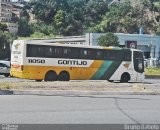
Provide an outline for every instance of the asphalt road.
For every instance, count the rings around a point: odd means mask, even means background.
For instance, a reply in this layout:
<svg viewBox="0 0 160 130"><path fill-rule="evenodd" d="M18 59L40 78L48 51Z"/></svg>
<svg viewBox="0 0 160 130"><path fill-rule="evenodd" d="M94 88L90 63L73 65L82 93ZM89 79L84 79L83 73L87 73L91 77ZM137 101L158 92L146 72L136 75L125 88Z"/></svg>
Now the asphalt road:
<svg viewBox="0 0 160 130"><path fill-rule="evenodd" d="M84 124L119 124L130 123L128 124L137 123L152 124L156 124L160 123L160 96L152 95L119 95L97 96L93 95L83 96L36 96L14 95L0 95L0 123L10 123L19 124L23 123L32 124L56 124Z"/></svg>

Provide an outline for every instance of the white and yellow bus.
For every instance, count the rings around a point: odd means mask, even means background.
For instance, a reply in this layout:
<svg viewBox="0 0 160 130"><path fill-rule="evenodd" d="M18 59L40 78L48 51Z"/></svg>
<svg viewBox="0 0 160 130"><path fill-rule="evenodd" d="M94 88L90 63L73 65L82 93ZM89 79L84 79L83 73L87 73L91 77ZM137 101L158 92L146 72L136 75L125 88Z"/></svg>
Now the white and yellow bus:
<svg viewBox="0 0 160 130"><path fill-rule="evenodd" d="M11 76L28 79L33 79L37 81L53 81L60 80L58 81L81 80L98 80L119 81L123 82L134 81L143 81L144 77L144 69L143 56L143 52L135 49L127 49L111 47L104 47L82 46L70 45L55 43L51 43L41 40L42 41L34 40L15 40L12 45L11 60L11 73L10 71Z"/></svg>

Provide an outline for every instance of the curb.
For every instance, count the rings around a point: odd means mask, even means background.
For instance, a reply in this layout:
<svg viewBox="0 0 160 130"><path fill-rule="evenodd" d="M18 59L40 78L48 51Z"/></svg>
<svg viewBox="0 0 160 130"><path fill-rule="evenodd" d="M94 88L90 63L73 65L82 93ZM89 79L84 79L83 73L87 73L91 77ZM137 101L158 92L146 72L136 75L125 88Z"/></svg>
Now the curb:
<svg viewBox="0 0 160 130"><path fill-rule="evenodd" d="M136 91L138 92L128 91L49 91L43 90L39 91L35 90L0 90L0 95L37 95L52 96L58 96L73 95L160 95L160 92L140 92Z"/></svg>

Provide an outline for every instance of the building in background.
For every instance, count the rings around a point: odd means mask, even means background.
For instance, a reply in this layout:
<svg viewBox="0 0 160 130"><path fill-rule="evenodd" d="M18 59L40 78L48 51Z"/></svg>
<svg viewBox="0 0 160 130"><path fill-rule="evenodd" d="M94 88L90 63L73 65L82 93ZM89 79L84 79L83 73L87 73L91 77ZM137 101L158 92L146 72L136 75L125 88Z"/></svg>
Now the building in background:
<svg viewBox="0 0 160 130"><path fill-rule="evenodd" d="M1 0L0 7L0 22L11 22L12 18L12 5L10 4L10 0Z"/></svg>
<svg viewBox="0 0 160 130"><path fill-rule="evenodd" d="M13 3L21 4L25 4L27 2L24 0L12 0Z"/></svg>
<svg viewBox="0 0 160 130"><path fill-rule="evenodd" d="M16 18L20 18L21 9L17 7L22 7L18 5L15 5L18 3L13 3L12 1L8 0L1 0L0 3L0 23L3 23L7 25L9 32L14 33L16 34L18 31L18 24ZM23 2L21 3L25 2L22 0L18 2Z"/></svg>
<svg viewBox="0 0 160 130"><path fill-rule="evenodd" d="M147 60L149 66L156 66L157 63L160 64L156 61L159 61L160 59L160 36L155 35L143 34L129 34L119 33L115 33L115 35L117 35L119 39L119 42L121 47L132 48L138 49L143 51L144 53L144 58L149 60ZM85 44L87 45L96 46L98 45L97 40L101 35L104 35L104 33L89 33L87 34L86 35L86 40Z"/></svg>
<svg viewBox="0 0 160 130"><path fill-rule="evenodd" d="M119 39L119 44L120 42L121 47L134 48L142 50L144 53L144 55L146 59L151 58L155 58L160 59L160 36L144 34L129 34L119 33L115 33L115 35L117 35ZM87 34L86 35L86 44L94 46L98 45L97 40L101 35L105 35L102 33L89 33Z"/></svg>

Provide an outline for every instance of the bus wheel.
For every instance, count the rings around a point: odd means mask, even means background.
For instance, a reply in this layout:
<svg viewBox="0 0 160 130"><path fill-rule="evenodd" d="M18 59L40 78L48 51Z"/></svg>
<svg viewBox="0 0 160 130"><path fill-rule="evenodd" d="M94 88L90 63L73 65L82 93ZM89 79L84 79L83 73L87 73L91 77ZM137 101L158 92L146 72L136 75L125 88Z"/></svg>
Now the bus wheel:
<svg viewBox="0 0 160 130"><path fill-rule="evenodd" d="M57 80L57 76L56 72L52 71L48 71L50 72L47 72L45 76L44 81L56 81Z"/></svg>
<svg viewBox="0 0 160 130"><path fill-rule="evenodd" d="M70 80L70 76L68 72L64 71L60 72L60 74L58 76L58 80L61 81L69 81Z"/></svg>
<svg viewBox="0 0 160 130"><path fill-rule="evenodd" d="M130 79L130 75L127 73L123 73L121 77L121 78L120 82L125 83L127 83Z"/></svg>

